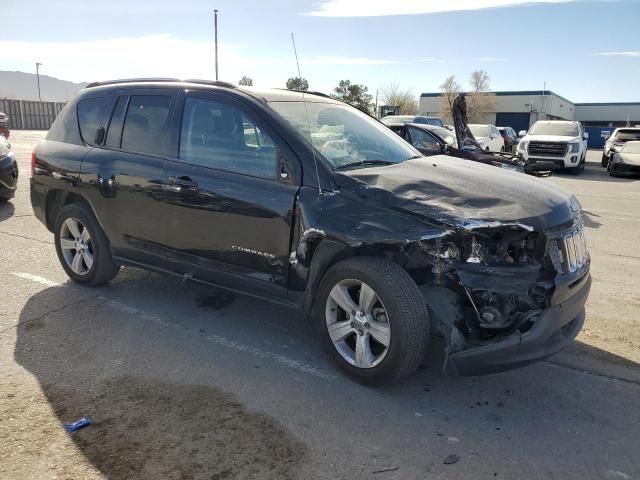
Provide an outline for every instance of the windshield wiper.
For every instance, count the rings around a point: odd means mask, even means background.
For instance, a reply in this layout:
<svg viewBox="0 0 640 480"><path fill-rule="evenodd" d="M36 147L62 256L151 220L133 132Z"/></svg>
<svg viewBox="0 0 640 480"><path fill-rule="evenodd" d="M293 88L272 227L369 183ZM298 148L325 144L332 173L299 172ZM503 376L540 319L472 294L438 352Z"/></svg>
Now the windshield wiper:
<svg viewBox="0 0 640 480"><path fill-rule="evenodd" d="M366 160L362 161L350 163L339 166L334 169L335 171L342 170L350 168L354 168L371 165L391 165L397 163L395 162L380 160Z"/></svg>

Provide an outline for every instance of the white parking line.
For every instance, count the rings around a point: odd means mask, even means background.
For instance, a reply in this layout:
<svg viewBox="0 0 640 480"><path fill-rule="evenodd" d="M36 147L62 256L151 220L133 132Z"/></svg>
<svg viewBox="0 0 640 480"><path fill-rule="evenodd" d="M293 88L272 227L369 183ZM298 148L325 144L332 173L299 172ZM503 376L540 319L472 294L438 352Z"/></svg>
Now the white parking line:
<svg viewBox="0 0 640 480"><path fill-rule="evenodd" d="M11 272L11 275L28 280L43 285L50 287L53 287L62 285L61 283L55 282L40 276L22 272Z"/></svg>
<svg viewBox="0 0 640 480"><path fill-rule="evenodd" d="M337 376L295 359L278 353L249 346L228 338L217 335L209 335L201 338L216 344L239 352L248 353L260 359L270 359L286 367L327 380L334 380ZM184 331L184 329L178 325L165 320L159 315L138 308L115 300L111 300L102 296L98 296L97 299L114 309L139 318L145 321L151 322L166 328L170 328L175 330ZM11 272L12 275L43 285L51 287L63 285L43 277L23 272Z"/></svg>

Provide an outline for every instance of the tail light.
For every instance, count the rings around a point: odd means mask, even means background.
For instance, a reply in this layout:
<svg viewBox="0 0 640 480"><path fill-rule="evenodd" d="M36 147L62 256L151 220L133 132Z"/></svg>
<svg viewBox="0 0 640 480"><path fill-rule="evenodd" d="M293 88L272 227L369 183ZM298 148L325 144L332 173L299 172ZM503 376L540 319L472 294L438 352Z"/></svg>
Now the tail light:
<svg viewBox="0 0 640 480"><path fill-rule="evenodd" d="M35 174L36 158L36 148L34 148L32 152L31 159L31 176L32 178Z"/></svg>

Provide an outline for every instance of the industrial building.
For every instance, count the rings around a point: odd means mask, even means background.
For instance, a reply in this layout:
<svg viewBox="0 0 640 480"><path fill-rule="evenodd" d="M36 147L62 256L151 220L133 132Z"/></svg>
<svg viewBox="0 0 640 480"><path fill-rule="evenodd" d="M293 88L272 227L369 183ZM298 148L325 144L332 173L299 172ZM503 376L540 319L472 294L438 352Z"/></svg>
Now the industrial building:
<svg viewBox="0 0 640 480"><path fill-rule="evenodd" d="M604 140L616 127L640 125L640 102L604 103L575 103L549 90L540 91L507 91L495 92L495 111L487 112L482 115L481 122L501 126L510 126L517 131L526 130L536 121L544 119L573 120L581 121L589 135L589 148L603 148ZM420 99L419 111L421 115L439 116L441 111L441 93L422 93Z"/></svg>

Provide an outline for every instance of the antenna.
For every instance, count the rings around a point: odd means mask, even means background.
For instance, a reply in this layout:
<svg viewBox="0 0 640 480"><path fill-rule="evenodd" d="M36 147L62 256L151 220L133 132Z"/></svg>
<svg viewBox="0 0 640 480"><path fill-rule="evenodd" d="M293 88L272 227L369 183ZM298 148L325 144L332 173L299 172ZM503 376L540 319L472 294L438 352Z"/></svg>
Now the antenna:
<svg viewBox="0 0 640 480"><path fill-rule="evenodd" d="M310 123L309 117L304 90L303 89L302 94L303 104L305 109L305 113L306 117L309 134L309 140L311 147L317 179L318 184L319 194L323 194L322 190L319 173L316 155L315 152L315 148L312 141ZM298 77L302 80L302 79L297 52L294 35L292 32L291 36L298 73Z"/></svg>

